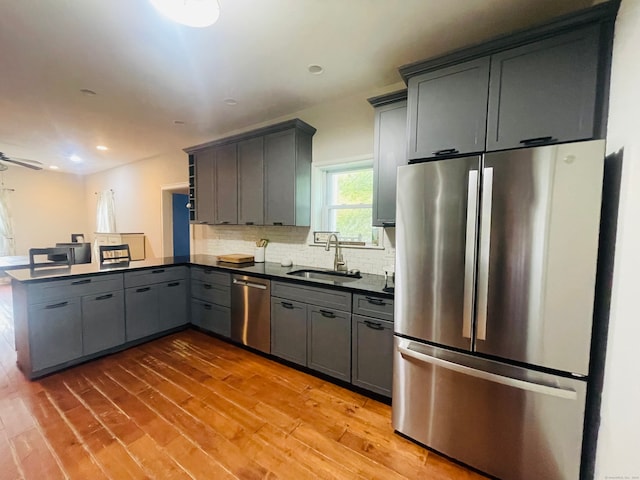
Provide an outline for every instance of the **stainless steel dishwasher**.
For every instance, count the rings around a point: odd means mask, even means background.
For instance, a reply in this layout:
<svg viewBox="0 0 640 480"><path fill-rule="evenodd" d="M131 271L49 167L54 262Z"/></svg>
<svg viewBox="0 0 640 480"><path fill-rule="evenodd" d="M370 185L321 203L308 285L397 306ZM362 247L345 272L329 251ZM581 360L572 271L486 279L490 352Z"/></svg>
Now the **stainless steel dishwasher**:
<svg viewBox="0 0 640 480"><path fill-rule="evenodd" d="M231 339L266 353L270 353L270 281L266 279L234 274L232 278L231 297Z"/></svg>

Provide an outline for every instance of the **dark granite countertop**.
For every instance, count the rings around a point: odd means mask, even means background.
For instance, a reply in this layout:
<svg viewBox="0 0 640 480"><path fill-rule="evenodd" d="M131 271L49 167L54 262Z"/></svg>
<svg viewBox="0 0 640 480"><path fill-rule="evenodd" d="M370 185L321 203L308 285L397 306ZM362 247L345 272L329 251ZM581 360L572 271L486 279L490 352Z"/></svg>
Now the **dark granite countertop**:
<svg viewBox="0 0 640 480"><path fill-rule="evenodd" d="M205 255L195 255L188 257L163 257L115 264L99 265L95 263L74 265L70 267L45 267L33 270L27 269L12 270L5 273L17 281L29 283L56 280L68 277L78 277L130 271L135 270L156 268L165 266L190 265L208 267L230 272L298 283L311 284L355 292L367 292L392 298L393 293L385 290L385 276L363 273L361 278L344 283L324 280L302 278L288 275L288 272L306 268L318 268L301 265L294 265L290 267L284 267L274 262L239 264L219 262L217 256Z"/></svg>

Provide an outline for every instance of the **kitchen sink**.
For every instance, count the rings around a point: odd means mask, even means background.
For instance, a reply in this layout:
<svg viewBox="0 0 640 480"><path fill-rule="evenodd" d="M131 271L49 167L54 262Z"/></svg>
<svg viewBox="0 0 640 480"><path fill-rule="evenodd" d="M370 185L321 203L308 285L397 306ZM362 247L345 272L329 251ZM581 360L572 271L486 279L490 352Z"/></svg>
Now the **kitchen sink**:
<svg viewBox="0 0 640 480"><path fill-rule="evenodd" d="M308 269L302 269L288 272L288 275L297 276L295 277L317 280L329 281L339 283L350 282L362 278L358 270L353 270L346 272L340 272L332 270Z"/></svg>

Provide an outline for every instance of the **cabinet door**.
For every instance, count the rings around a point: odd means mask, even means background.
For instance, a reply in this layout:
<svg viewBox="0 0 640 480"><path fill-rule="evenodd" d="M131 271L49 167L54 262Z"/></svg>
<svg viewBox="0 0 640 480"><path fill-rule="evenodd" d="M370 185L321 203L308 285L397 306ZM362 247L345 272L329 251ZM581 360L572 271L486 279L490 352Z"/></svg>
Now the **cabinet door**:
<svg viewBox="0 0 640 480"><path fill-rule="evenodd" d="M264 137L265 186L264 184L265 225L295 225L296 166L295 161L296 150L295 139L295 131L289 130L268 135Z"/></svg>
<svg viewBox="0 0 640 480"><path fill-rule="evenodd" d="M159 309L159 330L162 331L184 325L189 322L187 314L188 306L187 300L188 296L187 282L184 280L175 280L158 285Z"/></svg>
<svg viewBox="0 0 640 480"><path fill-rule="evenodd" d="M349 313L321 308L314 306L308 306L308 367L339 379L349 382L351 378L351 317Z"/></svg>
<svg viewBox="0 0 640 480"><path fill-rule="evenodd" d="M83 352L85 356L120 345L125 344L125 323L124 294L122 290L82 297L82 318Z"/></svg>
<svg viewBox="0 0 640 480"><path fill-rule="evenodd" d="M203 329L220 335L226 337L230 337L231 325L231 321L230 308L217 305L205 302L195 299L191 299L191 320L193 324Z"/></svg>
<svg viewBox="0 0 640 480"><path fill-rule="evenodd" d="M127 341L133 340L157 333L159 329L158 317L159 313L158 296L158 288L155 286L142 286L140 287L128 288L125 290L126 310L126 337Z"/></svg>
<svg viewBox="0 0 640 480"><path fill-rule="evenodd" d="M214 168L215 152L212 148L195 153L195 169L196 221L199 223L206 223L213 224L215 219L214 216Z"/></svg>
<svg viewBox="0 0 640 480"><path fill-rule="evenodd" d="M593 26L503 52L492 56L488 119L487 151L591 138L594 134L594 124L596 100L599 40L599 26Z"/></svg>
<svg viewBox="0 0 640 480"><path fill-rule="evenodd" d="M489 75L489 58L482 58L450 67L422 74L411 78L408 85L408 105L409 159L420 159L443 155L460 154L483 151L485 146L486 118Z"/></svg>
<svg viewBox="0 0 640 480"><path fill-rule="evenodd" d="M307 366L307 306L303 303L273 297L271 300L271 353L276 356L303 366Z"/></svg>
<svg viewBox="0 0 640 480"><path fill-rule="evenodd" d="M368 317L353 315L352 326L353 330L352 341L352 383L369 390L390 397L392 388L393 354L393 323Z"/></svg>
<svg viewBox="0 0 640 480"><path fill-rule="evenodd" d="M29 329L31 360L31 368L34 372L79 358L83 355L82 337L81 306L79 298L59 300L48 303L29 305Z"/></svg>
<svg viewBox="0 0 640 480"><path fill-rule="evenodd" d="M373 226L395 226L396 176L397 167L407 163L407 101L401 101L376 108L375 119L374 174L373 209Z"/></svg>
<svg viewBox="0 0 640 480"><path fill-rule="evenodd" d="M238 223L248 225L262 225L264 222L264 197L263 180L264 176L263 171L264 164L263 159L263 150L264 148L263 137L259 137L238 143Z"/></svg>
<svg viewBox="0 0 640 480"><path fill-rule="evenodd" d="M215 214L214 224L237 224L238 213L237 212L237 163L236 144L223 145L225 146L216 147L214 182L214 192Z"/></svg>

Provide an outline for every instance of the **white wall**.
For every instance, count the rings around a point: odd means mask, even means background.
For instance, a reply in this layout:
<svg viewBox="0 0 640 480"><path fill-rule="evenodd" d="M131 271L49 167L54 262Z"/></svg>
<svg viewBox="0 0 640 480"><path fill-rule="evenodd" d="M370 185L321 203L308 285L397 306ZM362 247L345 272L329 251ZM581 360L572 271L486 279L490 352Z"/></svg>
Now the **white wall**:
<svg viewBox="0 0 640 480"><path fill-rule="evenodd" d="M108 189L114 190L116 216L116 227L119 233L144 233L146 237L146 258L162 257L162 196L161 187L188 181L188 156L180 150L159 157L139 161L85 177L86 187L84 201L86 205L85 218L92 239L96 226L96 192Z"/></svg>
<svg viewBox="0 0 640 480"><path fill-rule="evenodd" d="M398 83L381 89L329 102L268 122L273 123L290 118L299 118L315 127L317 131L313 138L313 166L326 164L337 163L368 157L373 158L374 110L366 99L370 97L402 89L404 84ZM270 242L265 253L267 261L279 262L283 259L291 259L294 264L328 268L333 266L333 253L325 252L322 247L308 246L314 227L309 228L293 227L242 227L220 226L194 226L195 240L191 249L196 253L205 253L214 255L233 253L252 253L257 239L268 238ZM383 268L394 263L395 251L395 229L386 229L383 250L344 249L344 256L349 268L355 268L367 273L383 274ZM250 126L246 130L250 130L265 124Z"/></svg>
<svg viewBox="0 0 640 480"><path fill-rule="evenodd" d="M70 233L88 233L86 214L83 177L74 175L54 172L47 170L36 171L11 165L7 171L0 173L5 188L15 189L9 195L9 203L13 220L16 255L27 255L29 248L54 246L56 242L71 242Z"/></svg>
<svg viewBox="0 0 640 480"><path fill-rule="evenodd" d="M623 0L616 23L611 84L607 147L609 152L615 152L624 146L624 153L618 226L607 352L601 414L601 422L596 459L596 479L640 479L640 358L638 342L640 338L640 315L638 306L640 261L640 128L638 120L640 109L640 0Z"/></svg>

